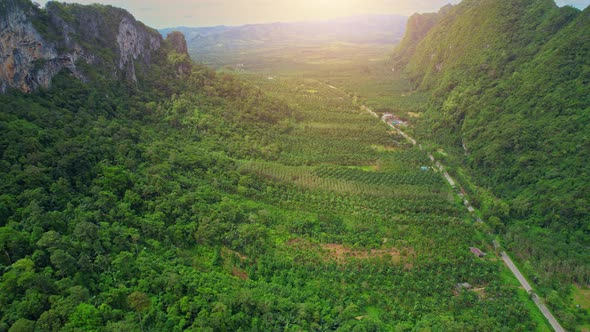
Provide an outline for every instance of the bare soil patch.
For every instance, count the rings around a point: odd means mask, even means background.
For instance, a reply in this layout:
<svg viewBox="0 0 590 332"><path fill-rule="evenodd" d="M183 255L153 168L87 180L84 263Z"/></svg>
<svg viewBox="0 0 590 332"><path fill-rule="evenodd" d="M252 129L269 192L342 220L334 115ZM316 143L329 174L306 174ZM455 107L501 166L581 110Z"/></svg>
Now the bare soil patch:
<svg viewBox="0 0 590 332"><path fill-rule="evenodd" d="M233 266L231 274L243 280L248 280L249 277L246 271L243 270Z"/></svg>
<svg viewBox="0 0 590 332"><path fill-rule="evenodd" d="M321 246L326 254L326 258L338 261L338 262L342 263L351 258L360 259L367 259L381 257L390 256L392 261L399 262L401 259L402 254L397 248L377 249L364 250L360 250L348 248L340 244L322 244Z"/></svg>
<svg viewBox="0 0 590 332"><path fill-rule="evenodd" d="M386 259L396 263L404 263L404 268L411 269L412 265L406 258L413 257L415 252L410 248L404 248L400 249L393 247L378 249L353 249L341 244L314 244L300 238L291 238L286 244L296 250L305 250L315 252L319 254L324 262L333 261L343 265L351 260L357 260Z"/></svg>

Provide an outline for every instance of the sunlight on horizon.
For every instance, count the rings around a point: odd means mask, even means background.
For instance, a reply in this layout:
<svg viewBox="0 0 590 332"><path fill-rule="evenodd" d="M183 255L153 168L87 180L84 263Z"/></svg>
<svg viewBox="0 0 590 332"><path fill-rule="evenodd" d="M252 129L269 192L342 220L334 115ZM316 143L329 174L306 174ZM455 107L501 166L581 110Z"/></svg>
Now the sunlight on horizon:
<svg viewBox="0 0 590 332"><path fill-rule="evenodd" d="M305 17L307 19L325 19L348 15L352 12L354 12L355 6L359 1L355 0L306 0L304 1L299 1L292 3L295 9L299 12L301 17Z"/></svg>
<svg viewBox="0 0 590 332"><path fill-rule="evenodd" d="M87 4L98 3L123 8L133 14L137 19L150 26L155 28L176 27L180 26L199 27L219 25L237 25L280 22L290 22L312 20L324 20L356 15L373 14L396 14L409 16L415 13L437 12L440 8L447 4L457 4L461 0L311 0L213 0L170 0L165 2L158 0L59 0L63 2ZM578 8L584 7L590 0L558 0L559 6L572 5ZM43 7L47 0L37 0Z"/></svg>
<svg viewBox="0 0 590 332"><path fill-rule="evenodd" d="M283 0L218 0L214 1L206 0L172 0L165 2L154 0L61 0L62 2L86 4L98 3L122 8L127 10L139 20L150 26L157 28L184 26L192 26L237 25L279 22L290 22L312 20L324 20L357 15L374 14L396 14L409 16L416 12L435 12L448 3L458 3L460 0L423 0L419 1L411 0L301 0L297 1ZM39 0L40 5L44 6L48 1Z"/></svg>

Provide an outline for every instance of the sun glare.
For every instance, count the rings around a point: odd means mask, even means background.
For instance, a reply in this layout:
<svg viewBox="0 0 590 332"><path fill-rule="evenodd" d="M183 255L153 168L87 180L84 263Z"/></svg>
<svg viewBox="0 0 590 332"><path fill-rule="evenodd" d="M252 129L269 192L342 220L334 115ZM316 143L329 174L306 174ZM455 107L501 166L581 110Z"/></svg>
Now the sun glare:
<svg viewBox="0 0 590 332"><path fill-rule="evenodd" d="M308 19L319 19L332 18L341 16L345 16L353 14L353 4L356 0L308 0L304 1L298 1L297 4L298 10Z"/></svg>

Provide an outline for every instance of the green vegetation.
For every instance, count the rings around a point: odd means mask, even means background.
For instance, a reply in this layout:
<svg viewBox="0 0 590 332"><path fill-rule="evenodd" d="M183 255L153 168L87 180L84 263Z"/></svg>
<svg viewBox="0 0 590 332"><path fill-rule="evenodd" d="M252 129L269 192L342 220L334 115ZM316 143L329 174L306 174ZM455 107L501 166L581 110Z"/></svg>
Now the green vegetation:
<svg viewBox="0 0 590 332"><path fill-rule="evenodd" d="M393 330L431 329L534 330L538 323L532 321L515 288L502 283L500 266L492 259L476 259L467 248L480 241L462 206L455 201L450 190L433 172L418 169L427 161L425 155L357 107L349 96L316 80L292 78L273 80L251 74L240 79L195 65L190 77L178 78L167 54L161 54L135 88L98 77L89 85L62 74L54 80L51 89L29 95L14 93L0 97L2 138L0 257L3 272L0 287L0 329L137 331L142 330ZM485 291L456 290L457 282L468 282Z"/></svg>
<svg viewBox="0 0 590 332"><path fill-rule="evenodd" d="M390 47L362 44L299 45L279 50L266 48L216 57L218 73L199 64L183 76L178 69L192 67L168 40L149 66L136 62L138 86L103 75L101 66L83 67L90 80L85 84L61 72L48 90L30 94L12 92L0 98L0 331L220 331L329 330L352 331L548 331L547 323L490 247L486 226L474 225L469 213L423 152L360 107L363 102L378 113L391 112L412 123L404 130L428 140L423 147L448 165L491 228L502 232L524 271L540 284L540 292L568 329L589 320L585 287L569 288L569 281L585 282L587 255L576 247L586 242L584 215L577 204L568 217L572 224L554 226L542 223L545 211L538 201L553 197L548 190L537 193L505 178L505 172L520 173L508 160L495 165L509 147L493 150L506 132L469 123L480 114L509 128L519 128L519 117L489 116L492 109L484 107L498 88L522 91L514 79L525 86L556 73L587 75L584 65L560 66L562 46L549 35L538 38L523 51L508 38L492 35L499 50L513 48L509 61L499 60L491 65L504 67L483 80L470 79L479 72L469 62L482 60L457 58L449 68L423 73L418 64L443 32L433 22L451 29L465 7L479 20L477 3L466 1L415 26L413 59L387 57ZM538 36L529 29L558 33L558 26L568 27L570 45L578 45L582 39L567 22L581 13L522 3L527 12L526 21L543 16L547 21L533 28L521 22L523 40ZM585 179L564 176L556 163L550 183L557 187L570 182L573 196L583 194ZM113 46L107 30L101 40L90 41L105 67L111 65ZM577 117L571 126L585 126L576 98L588 85L578 84L564 100L573 103L565 116ZM97 19L112 10L104 6L66 7ZM555 62L548 73L526 62L526 55L544 53L536 65ZM506 1L483 1L482 7L498 16ZM584 154L577 127L569 129L580 159ZM526 122L536 127L548 119L537 113ZM551 91L528 85L529 98ZM397 61L407 59L409 79L403 77ZM547 152L561 156L558 163L572 161L563 149ZM468 249L475 245L489 254L478 259ZM477 130L493 145L490 149L472 130ZM465 43L465 52L487 51ZM568 134L549 126L553 138ZM517 97L503 98L517 109ZM463 159L462 138L470 152ZM555 202L552 213L559 214L561 205ZM573 246L560 247L566 237ZM549 252L564 263L557 266ZM473 288L457 287L467 281ZM545 138L537 128L534 137Z"/></svg>
<svg viewBox="0 0 590 332"><path fill-rule="evenodd" d="M547 298L560 298L563 303L553 306L565 327L573 330L578 323L588 321L567 303L572 283L590 284L590 256L588 252L590 216L587 210L590 184L588 176L588 146L590 91L588 83L589 62L587 37L590 33L589 8L582 12L570 7L559 8L551 1L503 0L499 1L466 1L437 16L438 21L422 39L416 38L405 41L394 58L405 67L412 83L420 91L433 95L424 115L416 124L415 135L445 149L450 155L442 158L458 178L492 227L503 234L507 246L539 287L538 291Z"/></svg>

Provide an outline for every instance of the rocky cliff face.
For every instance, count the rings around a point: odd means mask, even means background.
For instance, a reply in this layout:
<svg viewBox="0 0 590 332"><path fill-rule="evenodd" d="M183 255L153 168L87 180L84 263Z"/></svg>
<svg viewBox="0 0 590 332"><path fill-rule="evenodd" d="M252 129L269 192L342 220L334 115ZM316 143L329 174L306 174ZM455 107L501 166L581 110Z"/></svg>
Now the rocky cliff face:
<svg viewBox="0 0 590 332"><path fill-rule="evenodd" d="M170 44L173 50L178 53L181 54L187 54L188 56L188 49L186 41L184 36L181 32L175 31L173 31L167 35L167 40Z"/></svg>
<svg viewBox="0 0 590 332"><path fill-rule="evenodd" d="M92 67L103 75L130 80L136 83L136 65L140 63L142 68L148 68L154 56L165 42L159 33L137 21L127 11L109 6L95 5L86 6L53 2L48 3L45 9L38 8L29 0L3 0L0 4L0 92L4 93L9 88L15 88L25 92L30 92L40 87L48 87L53 77L65 68L80 79L88 79L84 68ZM186 49L184 38L175 37L175 43L183 42Z"/></svg>
<svg viewBox="0 0 590 332"><path fill-rule="evenodd" d="M63 57L58 56L56 48L52 45L48 45L34 27L30 18L35 10L31 7L23 6L16 2L9 1L3 4L2 15L0 22L0 91L4 92L9 86L25 91L29 91L35 86L48 84L45 78L54 75L55 67L72 67L72 62ZM40 74L34 76L33 71Z"/></svg>
<svg viewBox="0 0 590 332"><path fill-rule="evenodd" d="M127 76L134 81L136 81L134 61L141 58L149 65L151 58L151 52L160 48L162 40L161 36L158 34L150 34L143 28L138 26L136 21L131 17L123 17L120 23L116 39L119 50L119 59L118 68L122 70L126 69Z"/></svg>
<svg viewBox="0 0 590 332"><path fill-rule="evenodd" d="M177 74L182 75L190 73L192 66L185 37L182 33L177 31L173 31L167 35L166 41L169 46L176 56L175 57L175 65L177 70Z"/></svg>

